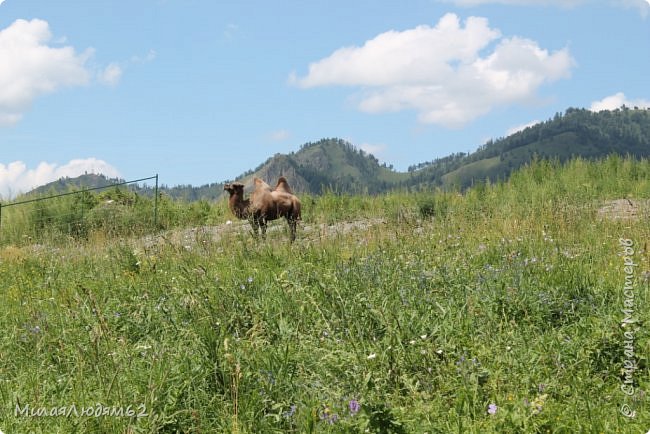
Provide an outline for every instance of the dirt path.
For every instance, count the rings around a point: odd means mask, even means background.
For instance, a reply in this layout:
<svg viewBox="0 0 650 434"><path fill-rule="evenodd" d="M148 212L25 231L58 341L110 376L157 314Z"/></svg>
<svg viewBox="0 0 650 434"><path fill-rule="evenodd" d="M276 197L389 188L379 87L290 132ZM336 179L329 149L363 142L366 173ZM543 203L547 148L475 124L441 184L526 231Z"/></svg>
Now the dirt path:
<svg viewBox="0 0 650 434"><path fill-rule="evenodd" d="M252 232L250 225L247 221L235 220L221 224L183 229L172 229L156 235L151 235L144 238L143 243L145 248L168 243L190 249L199 243L208 241L212 242L217 241L226 236L251 236ZM365 232L373 227L386 224L386 218L367 218L353 221L338 222L333 224L300 224L298 230L298 242L309 242L348 234L352 232ZM650 218L650 199L643 200L631 199L617 199L604 202L597 212L599 219L618 220L634 220ZM270 222L268 230L269 236L282 236L287 229L285 220Z"/></svg>
<svg viewBox="0 0 650 434"><path fill-rule="evenodd" d="M608 202L598 210L598 215L601 219L618 220L636 220L642 218L648 219L650 215L650 200L624 199L616 199Z"/></svg>
<svg viewBox="0 0 650 434"><path fill-rule="evenodd" d="M166 243L181 246L190 249L199 243L208 241L212 242L217 241L226 236L251 236L252 232L250 225L247 221L229 221L223 224L182 229L173 229L158 234L144 237L142 241L145 248L149 248ZM324 223L316 224L303 224L298 226L298 242L305 241L315 241L320 239L333 237L359 231L365 231L375 226L386 224L386 220L382 218L370 218L346 222L339 222L328 225ZM286 224L284 220L270 223L267 232L271 237L287 229Z"/></svg>

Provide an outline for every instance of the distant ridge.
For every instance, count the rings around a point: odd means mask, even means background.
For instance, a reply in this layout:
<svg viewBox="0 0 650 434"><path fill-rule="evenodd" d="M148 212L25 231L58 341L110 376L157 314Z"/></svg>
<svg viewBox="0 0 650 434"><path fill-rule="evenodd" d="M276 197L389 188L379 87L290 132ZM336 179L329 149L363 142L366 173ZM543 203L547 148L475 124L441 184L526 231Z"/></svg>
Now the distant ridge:
<svg viewBox="0 0 650 434"><path fill-rule="evenodd" d="M650 157L650 110L624 107L613 111L594 112L584 109L569 108L564 114L557 112L553 118L526 128L507 137L489 141L470 154L460 153L411 166L407 172L396 172L386 165L380 165L377 159L341 139L326 139L302 145L299 151L287 155L277 154L253 170L242 175L236 179L247 184L255 175L271 182L282 174L286 175L296 190L317 194L329 189L341 192L374 194L396 188L466 188L479 182L507 179L510 173L535 159L556 159L563 162L575 157L590 159L603 158L611 154L628 155L639 158Z"/></svg>
<svg viewBox="0 0 650 434"><path fill-rule="evenodd" d="M77 177L63 177L57 180L38 187L22 196L31 196L36 195L43 196L68 192L76 189L89 188L95 188L104 187L118 183L124 182L124 180L117 178L109 178L102 174L90 174L86 173Z"/></svg>
<svg viewBox="0 0 650 434"><path fill-rule="evenodd" d="M595 112L584 109L568 108L565 113L556 113L554 117L506 137L488 141L471 154L459 153L410 166L407 172L396 172L389 165L380 163L374 156L359 149L343 139L329 138L303 144L298 151L287 154L275 154L257 167L242 174L236 180L250 186L254 177L260 177L273 185L281 174L287 177L292 188L298 193L320 194L326 191L342 193L375 194L398 188L418 189L435 187L463 189L477 183L507 179L513 171L535 159L556 159L563 162L575 157L590 159L603 158L611 154L641 158L650 157L650 110L624 107L618 110ZM186 185L172 187L162 186L160 190L172 197L190 201L201 200L216 200L223 197L223 183L216 182L197 187ZM76 178L62 179L38 188L34 192L53 191L64 191L71 186L101 186L116 182L101 175L86 174Z"/></svg>

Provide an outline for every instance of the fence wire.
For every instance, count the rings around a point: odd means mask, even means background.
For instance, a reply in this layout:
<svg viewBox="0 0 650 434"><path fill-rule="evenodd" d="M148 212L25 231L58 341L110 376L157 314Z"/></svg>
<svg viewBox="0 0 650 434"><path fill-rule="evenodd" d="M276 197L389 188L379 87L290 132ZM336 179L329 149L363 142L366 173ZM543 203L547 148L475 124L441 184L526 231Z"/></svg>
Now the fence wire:
<svg viewBox="0 0 650 434"><path fill-rule="evenodd" d="M158 174L151 177L111 184L106 186L89 188L52 195L8 203L0 203L0 244L19 244L36 243L66 239L85 239L94 234L109 237L151 232L158 225ZM137 183L155 180L155 187L141 186Z"/></svg>

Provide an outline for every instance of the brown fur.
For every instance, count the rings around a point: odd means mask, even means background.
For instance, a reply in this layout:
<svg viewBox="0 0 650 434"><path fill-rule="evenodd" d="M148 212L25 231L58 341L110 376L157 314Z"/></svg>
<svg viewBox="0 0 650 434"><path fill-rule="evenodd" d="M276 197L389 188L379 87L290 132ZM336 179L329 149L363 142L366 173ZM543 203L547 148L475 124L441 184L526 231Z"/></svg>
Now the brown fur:
<svg viewBox="0 0 650 434"><path fill-rule="evenodd" d="M297 224L301 217L301 202L291 191L286 178L280 176L275 190L262 180L258 178L254 179L254 189L249 200L243 200L243 185L238 183L226 184L223 189L230 193L229 205L232 212L239 218L248 218L256 235L259 227L264 238L268 221L284 217L289 224L291 242L295 241Z"/></svg>
<svg viewBox="0 0 650 434"><path fill-rule="evenodd" d="M237 218L242 219L249 219L250 215L250 199L244 199L244 185L240 183L234 183L230 184L224 184L224 190L228 192L230 196L229 199L229 207L231 211Z"/></svg>
<svg viewBox="0 0 650 434"><path fill-rule="evenodd" d="M278 180L277 184L274 190L277 191L281 191L289 194L293 194L293 193L285 177L281 176Z"/></svg>

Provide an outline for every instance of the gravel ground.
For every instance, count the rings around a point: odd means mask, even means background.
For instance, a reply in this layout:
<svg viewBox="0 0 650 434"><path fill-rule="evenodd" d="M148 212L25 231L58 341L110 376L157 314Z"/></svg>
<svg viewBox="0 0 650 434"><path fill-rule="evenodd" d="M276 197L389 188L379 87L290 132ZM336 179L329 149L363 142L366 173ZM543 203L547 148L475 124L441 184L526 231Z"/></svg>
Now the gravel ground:
<svg viewBox="0 0 650 434"><path fill-rule="evenodd" d="M636 220L642 218L648 219L650 215L650 200L624 199L616 199L608 202L598 210L598 214L601 219L620 220Z"/></svg>
<svg viewBox="0 0 650 434"><path fill-rule="evenodd" d="M149 248L162 244L170 244L184 247L190 249L199 243L206 241L217 241L226 236L252 236L252 230L250 224L246 221L230 221L223 224L165 231L159 234L143 237L143 247ZM296 242L315 241L325 238L329 238L354 232L364 232L375 226L386 224L386 220L382 218L374 218L345 222L338 222L334 224L299 224ZM285 220L270 222L267 232L270 237L282 232L288 239L287 226Z"/></svg>

